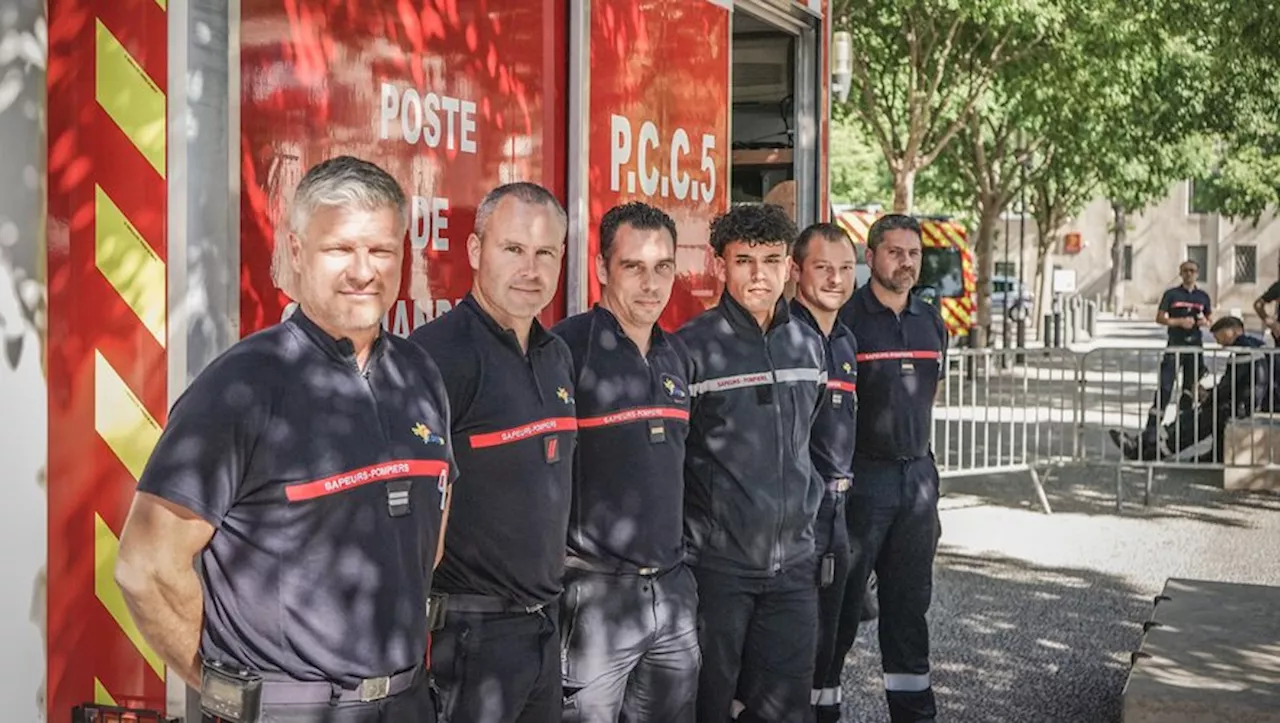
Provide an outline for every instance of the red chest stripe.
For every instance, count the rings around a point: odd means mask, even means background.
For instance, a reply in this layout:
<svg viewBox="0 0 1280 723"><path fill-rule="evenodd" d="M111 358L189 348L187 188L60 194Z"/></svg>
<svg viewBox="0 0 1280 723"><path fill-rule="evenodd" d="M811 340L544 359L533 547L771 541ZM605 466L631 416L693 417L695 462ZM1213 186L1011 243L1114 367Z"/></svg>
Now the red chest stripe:
<svg viewBox="0 0 1280 723"><path fill-rule="evenodd" d="M560 431L573 431L577 429L577 419L570 417L560 417L540 420L516 427L490 433L471 435L469 439L472 448L477 449L502 445L516 442L535 437L542 434Z"/></svg>
<svg viewBox="0 0 1280 723"><path fill-rule="evenodd" d="M832 390L841 391L851 393L856 392L856 383L838 380L828 380L827 385L827 389Z"/></svg>
<svg viewBox="0 0 1280 723"><path fill-rule="evenodd" d="M345 491L366 484L410 477L437 477L448 472L450 463L439 460L424 460L410 459L388 461L344 472L314 481L297 483L286 486L285 490L287 501L294 502L308 500Z"/></svg>
<svg viewBox="0 0 1280 723"><path fill-rule="evenodd" d="M578 423L579 429L595 428L623 424L636 421L660 418L688 421L689 417L689 412L685 410L666 407L645 407L626 409L598 417L580 419Z"/></svg>
<svg viewBox="0 0 1280 723"><path fill-rule="evenodd" d="M889 351L858 353L855 360L860 363L865 362L888 360L916 359L919 360L940 360L940 352L936 351L916 350L903 350L901 351Z"/></svg>

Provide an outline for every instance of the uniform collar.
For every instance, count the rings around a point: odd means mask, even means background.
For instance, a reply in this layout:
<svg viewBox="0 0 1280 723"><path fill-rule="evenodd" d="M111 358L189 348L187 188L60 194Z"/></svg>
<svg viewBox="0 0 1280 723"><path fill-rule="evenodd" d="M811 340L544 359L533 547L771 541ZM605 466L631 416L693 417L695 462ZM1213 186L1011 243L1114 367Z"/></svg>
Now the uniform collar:
<svg viewBox="0 0 1280 723"><path fill-rule="evenodd" d="M480 304L469 291L462 301L460 306L469 310L497 337L510 345L515 350L523 355L515 331L501 326ZM537 318L533 318L530 331L528 348L531 351L548 343L554 338L540 323Z"/></svg>
<svg viewBox="0 0 1280 723"><path fill-rule="evenodd" d="M337 338L333 337L307 316L299 305L286 321L297 327L317 346L332 358L358 369L359 367L356 357L354 343L347 337ZM371 364L378 358L385 344L386 330L380 326L378 335L372 343L368 360Z"/></svg>
<svg viewBox="0 0 1280 723"><path fill-rule="evenodd" d="M893 311L883 304L875 294L869 282L855 291L855 295L861 298L863 306L868 313L893 313ZM917 315L927 313L926 309L928 305L914 294L909 294L908 301L903 313Z"/></svg>
<svg viewBox="0 0 1280 723"><path fill-rule="evenodd" d="M721 295L719 306L723 315L737 331L744 332L749 330L757 334L761 331L759 325L753 316L726 290ZM785 324L790 321L790 311L785 298L780 297L775 306L774 313L769 328L765 330L766 334Z"/></svg>
<svg viewBox="0 0 1280 723"><path fill-rule="evenodd" d="M805 323L827 339L835 339L850 333L841 321L837 312L830 335L824 334L812 312L797 297L792 299L789 305L790 312L799 320Z"/></svg>
<svg viewBox="0 0 1280 723"><path fill-rule="evenodd" d="M598 320L621 338L629 338L617 317L609 310L598 303L593 305L592 312L594 319ZM658 324L653 324L650 339L650 351L668 343L665 333Z"/></svg>

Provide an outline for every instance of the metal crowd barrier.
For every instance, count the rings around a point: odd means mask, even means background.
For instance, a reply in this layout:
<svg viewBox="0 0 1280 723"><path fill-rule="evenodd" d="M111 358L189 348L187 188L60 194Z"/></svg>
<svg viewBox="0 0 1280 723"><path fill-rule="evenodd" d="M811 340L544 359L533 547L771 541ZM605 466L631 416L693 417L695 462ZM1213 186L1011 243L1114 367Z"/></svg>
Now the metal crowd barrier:
<svg viewBox="0 0 1280 723"><path fill-rule="evenodd" d="M957 349L949 352L948 368L935 404L932 444L943 478L1023 472L1029 476L1043 511L1052 512L1041 479L1056 468L1084 465L1115 469L1117 510L1123 506L1125 470L1138 469L1147 472L1144 502L1150 504L1156 468L1208 469L1220 473L1226 489L1260 488L1269 485L1269 477L1280 470L1280 349L1213 348L1198 349L1097 348L1083 353L1064 349ZM1163 373L1170 391L1162 406L1156 406Z"/></svg>

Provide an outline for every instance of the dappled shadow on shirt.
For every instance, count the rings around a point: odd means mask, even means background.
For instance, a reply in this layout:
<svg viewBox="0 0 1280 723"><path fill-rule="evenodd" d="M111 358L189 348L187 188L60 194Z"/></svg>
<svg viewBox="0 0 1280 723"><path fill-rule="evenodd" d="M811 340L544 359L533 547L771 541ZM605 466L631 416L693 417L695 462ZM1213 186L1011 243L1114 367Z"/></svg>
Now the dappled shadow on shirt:
<svg viewBox="0 0 1280 723"><path fill-rule="evenodd" d="M306 681L333 678L348 683L409 668L423 660L426 635L424 617L427 579L435 554L441 499L437 466L447 455L443 431L443 391L423 381L420 370L426 356L406 341L387 342L370 363L367 383L350 363L324 352L290 321L246 341L209 366L179 400L139 486L196 512L215 524L214 535L199 559L205 590L203 653L260 670L281 670ZM392 515L392 484L410 482L404 499L410 514Z"/></svg>

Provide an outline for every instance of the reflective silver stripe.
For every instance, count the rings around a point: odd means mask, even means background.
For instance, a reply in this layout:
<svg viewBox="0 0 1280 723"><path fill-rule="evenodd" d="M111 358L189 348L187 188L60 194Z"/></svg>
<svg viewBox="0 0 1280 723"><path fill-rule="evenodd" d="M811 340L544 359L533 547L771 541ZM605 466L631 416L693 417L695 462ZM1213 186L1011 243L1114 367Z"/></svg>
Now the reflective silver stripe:
<svg viewBox="0 0 1280 723"><path fill-rule="evenodd" d="M930 689L930 674L919 674L884 673L885 691L912 692L920 692Z"/></svg>
<svg viewBox="0 0 1280 723"><path fill-rule="evenodd" d="M823 387L826 383L826 373L812 368L778 369L772 373L767 371L713 378L689 385L692 396L735 389L773 384L775 380L780 383L795 382L812 382Z"/></svg>
<svg viewBox="0 0 1280 723"><path fill-rule="evenodd" d="M794 368L790 369L780 369L775 372L777 381L781 383L792 382L811 382L825 386L826 380L826 373L819 370L810 368Z"/></svg>
<svg viewBox="0 0 1280 723"><path fill-rule="evenodd" d="M822 706L832 706L839 705L842 701L842 688L826 688L824 689L813 689L811 693L811 705Z"/></svg>
<svg viewBox="0 0 1280 723"><path fill-rule="evenodd" d="M710 379L690 385L690 393L695 396L702 394L740 388L773 384L774 379L770 372L764 371Z"/></svg>

